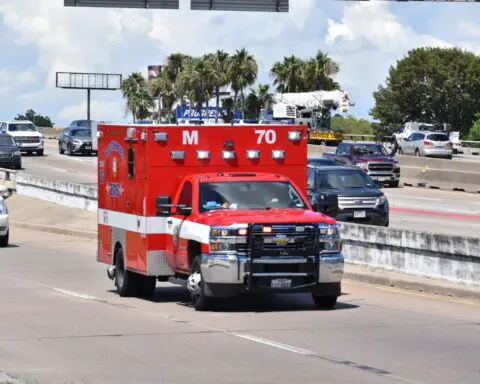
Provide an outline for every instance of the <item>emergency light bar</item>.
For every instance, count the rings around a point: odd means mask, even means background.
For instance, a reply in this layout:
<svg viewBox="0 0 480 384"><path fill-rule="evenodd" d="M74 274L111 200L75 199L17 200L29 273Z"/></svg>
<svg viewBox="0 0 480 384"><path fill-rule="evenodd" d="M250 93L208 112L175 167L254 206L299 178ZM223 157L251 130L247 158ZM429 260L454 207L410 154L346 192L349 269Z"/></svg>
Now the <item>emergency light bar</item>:
<svg viewBox="0 0 480 384"><path fill-rule="evenodd" d="M184 160L185 156L185 151L171 151L171 159L174 160Z"/></svg>
<svg viewBox="0 0 480 384"><path fill-rule="evenodd" d="M197 150L197 155L196 155L198 160L203 160L210 159L210 151L206 150Z"/></svg>
<svg viewBox="0 0 480 384"><path fill-rule="evenodd" d="M168 139L168 133L164 132L155 132L154 135L154 141L159 142L166 142Z"/></svg>
<svg viewBox="0 0 480 384"><path fill-rule="evenodd" d="M227 160L231 160L236 158L236 154L235 151L222 150L222 159Z"/></svg>
<svg viewBox="0 0 480 384"><path fill-rule="evenodd" d="M247 150L246 153L247 158L250 159L258 159L260 156L260 151L258 150Z"/></svg>
<svg viewBox="0 0 480 384"><path fill-rule="evenodd" d="M285 157L285 151L283 150L272 150L272 158L275 159L284 159Z"/></svg>
<svg viewBox="0 0 480 384"><path fill-rule="evenodd" d="M301 138L301 131L289 131L288 134L288 140L293 141L299 141Z"/></svg>

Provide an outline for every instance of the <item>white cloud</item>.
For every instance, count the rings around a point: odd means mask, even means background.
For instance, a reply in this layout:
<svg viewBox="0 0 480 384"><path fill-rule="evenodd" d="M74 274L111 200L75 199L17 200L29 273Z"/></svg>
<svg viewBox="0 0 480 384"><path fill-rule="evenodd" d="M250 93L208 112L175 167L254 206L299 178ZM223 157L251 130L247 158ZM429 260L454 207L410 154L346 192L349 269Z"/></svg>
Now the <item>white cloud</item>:
<svg viewBox="0 0 480 384"><path fill-rule="evenodd" d="M124 109L122 109L122 105L116 102L104 101L91 101L91 118L94 120L107 120L112 121L117 120L119 116L123 116L124 112ZM58 115L61 119L68 120L73 120L81 118L83 115L86 119L87 109L87 102L83 100L80 104L68 106L63 108L59 111Z"/></svg>
<svg viewBox="0 0 480 384"><path fill-rule="evenodd" d="M0 85L0 96L4 96L8 95L11 90L11 87L9 86L4 86Z"/></svg>

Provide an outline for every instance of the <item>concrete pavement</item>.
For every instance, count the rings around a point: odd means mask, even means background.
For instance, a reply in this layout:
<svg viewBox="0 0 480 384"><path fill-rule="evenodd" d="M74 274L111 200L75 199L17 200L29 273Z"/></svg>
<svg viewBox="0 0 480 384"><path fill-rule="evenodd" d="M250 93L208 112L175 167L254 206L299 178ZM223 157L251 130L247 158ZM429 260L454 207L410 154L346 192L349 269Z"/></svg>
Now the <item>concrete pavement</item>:
<svg viewBox="0 0 480 384"><path fill-rule="evenodd" d="M241 299L228 303L220 303L215 312L198 313L188 306L184 289L159 283L154 300L123 298L112 292L113 284L106 278L105 267L94 260L95 243L69 236L49 234L20 229L12 233L12 247L0 251L0 370L25 381L40 383L192 383L273 383L278 384L327 382L332 383L475 383L480 381L477 358L480 354L479 305L419 294L408 294L387 288L382 289L350 282L344 284L342 297L335 311L314 311L309 295L279 296L270 301L264 298L253 300Z"/></svg>

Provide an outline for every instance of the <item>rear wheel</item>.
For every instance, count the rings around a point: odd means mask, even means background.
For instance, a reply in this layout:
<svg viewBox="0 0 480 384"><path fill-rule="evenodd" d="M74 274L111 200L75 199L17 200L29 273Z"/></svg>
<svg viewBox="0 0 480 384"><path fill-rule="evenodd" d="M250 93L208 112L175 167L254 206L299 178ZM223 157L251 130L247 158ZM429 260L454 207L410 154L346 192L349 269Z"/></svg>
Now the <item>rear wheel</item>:
<svg viewBox="0 0 480 384"><path fill-rule="evenodd" d="M319 309L322 309L329 310L334 308L337 302L337 297L335 296L318 296L312 293L312 297L316 307Z"/></svg>
<svg viewBox="0 0 480 384"><path fill-rule="evenodd" d="M135 296L138 291L137 280L134 273L126 269L123 250L120 246L115 253L115 285L120 296L123 297Z"/></svg>
<svg viewBox="0 0 480 384"><path fill-rule="evenodd" d="M8 229L6 235L0 236L0 247L7 247L9 243L9 230Z"/></svg>
<svg viewBox="0 0 480 384"><path fill-rule="evenodd" d="M189 290L192 302L193 307L198 311L203 311L211 309L213 305L213 298L205 296L205 284L203 280L200 267L201 263L200 256L195 256L192 262L191 273L187 280L187 289Z"/></svg>

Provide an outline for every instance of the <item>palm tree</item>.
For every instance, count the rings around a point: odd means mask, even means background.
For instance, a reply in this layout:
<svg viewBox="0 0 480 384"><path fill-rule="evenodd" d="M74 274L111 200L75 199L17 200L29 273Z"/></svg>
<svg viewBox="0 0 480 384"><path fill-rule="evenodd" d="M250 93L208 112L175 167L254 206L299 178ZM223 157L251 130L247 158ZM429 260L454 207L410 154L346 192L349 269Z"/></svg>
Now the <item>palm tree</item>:
<svg viewBox="0 0 480 384"><path fill-rule="evenodd" d="M220 94L220 88L230 84L229 73L230 55L222 50L217 50L214 54L209 56L214 73L214 75L212 79L216 98L216 110L215 123L218 123L219 112Z"/></svg>
<svg viewBox="0 0 480 384"><path fill-rule="evenodd" d="M140 72L135 72L122 81L121 88L122 93L123 97L127 100L126 107L125 116L127 116L129 112L132 113L134 123L138 114L138 109L140 104L139 101L139 95L141 94L145 97L142 92L146 91L147 87L147 81Z"/></svg>
<svg viewBox="0 0 480 384"><path fill-rule="evenodd" d="M274 79L274 84L276 87L277 92L285 93L292 92L298 92L302 91L304 61L293 55L288 57L284 57L283 62L275 62L271 70L271 75Z"/></svg>
<svg viewBox="0 0 480 384"><path fill-rule="evenodd" d="M247 97L246 102L246 106L247 114L252 118L259 118L261 109L268 109L269 105L273 102L273 96L270 92L270 86L267 84L259 84L256 89L251 89Z"/></svg>
<svg viewBox="0 0 480 384"><path fill-rule="evenodd" d="M339 64L333 60L326 54L319 50L316 55L316 56L308 60L305 64L303 74L308 91L323 90L332 90L340 88L338 83L333 80L332 76L336 75L339 71Z"/></svg>
<svg viewBox="0 0 480 384"><path fill-rule="evenodd" d="M244 48L240 50L236 50L235 54L231 58L228 74L234 94L235 108L236 113L238 106L237 100L239 92L240 94L242 109L242 117L244 114L244 90L245 88L254 84L258 74L258 65L254 56L250 54Z"/></svg>
<svg viewBox="0 0 480 384"><path fill-rule="evenodd" d="M152 79L149 83L149 89L152 95L152 96L161 98L161 105L159 105L159 117L164 116L168 117L168 122L171 123L171 112L174 105L177 97L176 92L174 85L169 76L168 72L164 70L159 75Z"/></svg>

